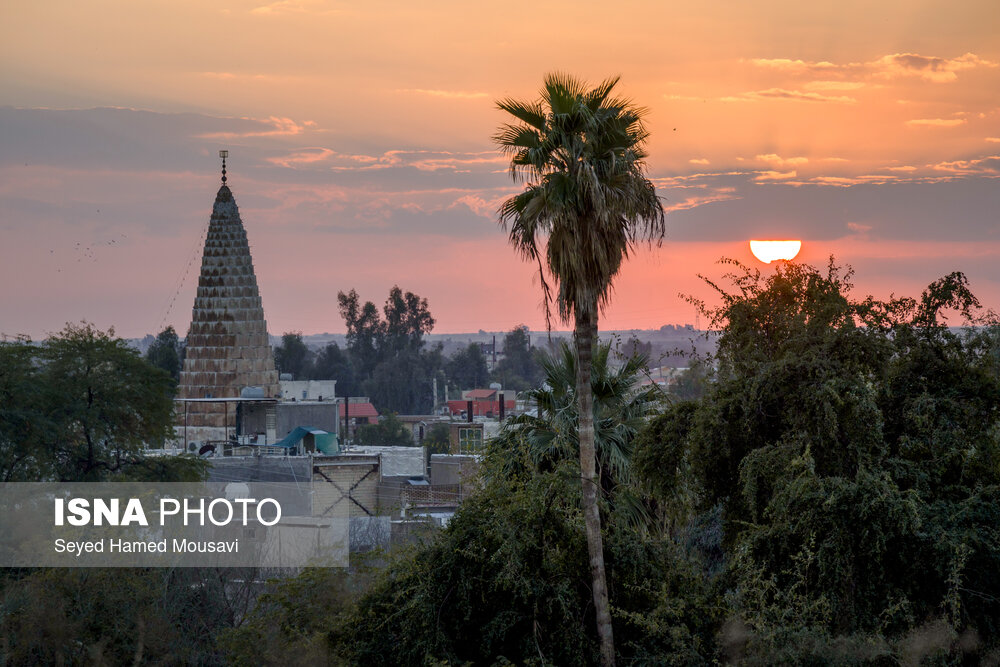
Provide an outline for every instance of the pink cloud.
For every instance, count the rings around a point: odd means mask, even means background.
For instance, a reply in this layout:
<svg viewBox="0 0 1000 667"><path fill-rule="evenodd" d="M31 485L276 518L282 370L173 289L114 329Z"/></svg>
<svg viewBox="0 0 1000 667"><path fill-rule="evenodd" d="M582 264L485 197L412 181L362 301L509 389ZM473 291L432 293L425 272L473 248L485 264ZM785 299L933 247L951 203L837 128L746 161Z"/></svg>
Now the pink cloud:
<svg viewBox="0 0 1000 667"><path fill-rule="evenodd" d="M945 119L933 118L931 119L914 119L905 121L905 125L909 127L954 127L966 124L967 120L964 118L959 118Z"/></svg>
<svg viewBox="0 0 1000 667"><path fill-rule="evenodd" d="M737 96L718 98L722 101L754 101L775 99L779 100L813 102L856 103L857 99L846 96L829 96L814 92L807 92L777 88L747 92Z"/></svg>
<svg viewBox="0 0 1000 667"><path fill-rule="evenodd" d="M795 170L784 172L770 170L768 171L763 171L758 173L754 180L759 182L768 181L780 181L794 178L798 175Z"/></svg>
<svg viewBox="0 0 1000 667"><path fill-rule="evenodd" d="M990 68L999 67L1000 63L981 58L973 53L968 53L956 58L946 58L909 53L896 53L883 56L873 61L837 64L826 61L811 61L784 59L754 59L750 61L755 66L792 73L814 73L846 75L867 75L879 78L891 78L913 76L935 83L945 83L957 80L957 72L981 67Z"/></svg>

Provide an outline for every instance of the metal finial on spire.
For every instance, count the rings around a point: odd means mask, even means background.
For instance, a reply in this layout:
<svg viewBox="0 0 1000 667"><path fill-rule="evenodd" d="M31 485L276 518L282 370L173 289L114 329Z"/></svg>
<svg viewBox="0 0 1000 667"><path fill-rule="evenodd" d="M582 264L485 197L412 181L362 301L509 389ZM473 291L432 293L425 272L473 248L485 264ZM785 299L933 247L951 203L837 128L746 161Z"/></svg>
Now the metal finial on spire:
<svg viewBox="0 0 1000 667"><path fill-rule="evenodd" d="M228 156L228 150L219 150L219 155L222 160L222 184L225 185L227 181L226 170L226 159Z"/></svg>

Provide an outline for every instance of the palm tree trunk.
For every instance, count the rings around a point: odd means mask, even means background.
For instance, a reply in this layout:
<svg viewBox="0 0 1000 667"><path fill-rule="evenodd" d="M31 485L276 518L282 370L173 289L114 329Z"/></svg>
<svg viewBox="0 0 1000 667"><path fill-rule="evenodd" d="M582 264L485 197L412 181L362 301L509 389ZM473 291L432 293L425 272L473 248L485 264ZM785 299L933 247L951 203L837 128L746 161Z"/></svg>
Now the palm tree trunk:
<svg viewBox="0 0 1000 667"><path fill-rule="evenodd" d="M611 616L607 589L599 509L597 501L598 485L596 477L596 455L593 419L593 400L591 380L592 349L597 327L596 304L590 304L594 307L587 313L577 309L574 335L577 349L576 393L578 411L578 436L580 452L582 487L582 507L585 521L597 627L600 644L602 665L609 667L615 665L615 656Z"/></svg>

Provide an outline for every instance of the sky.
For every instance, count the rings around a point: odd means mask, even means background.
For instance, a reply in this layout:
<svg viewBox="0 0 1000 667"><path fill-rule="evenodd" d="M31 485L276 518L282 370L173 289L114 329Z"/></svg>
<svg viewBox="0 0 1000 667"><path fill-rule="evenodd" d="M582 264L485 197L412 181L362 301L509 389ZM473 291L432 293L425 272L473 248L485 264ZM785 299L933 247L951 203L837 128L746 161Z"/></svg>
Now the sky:
<svg viewBox="0 0 1000 667"><path fill-rule="evenodd" d="M172 326L183 335L189 324L204 236L219 180L218 149L229 149L229 180L248 234L270 332L344 332L335 294L352 289L380 305L394 284L428 299L437 333L545 327L538 279L510 248L495 215L500 202L519 191L491 138L505 118L495 102L503 98L534 99L547 72L564 71L593 83L620 75L619 91L647 110L649 173L668 214L664 243L636 249L617 282L601 329L638 329L696 322L694 308L680 296L712 297L700 274L716 281L727 271L717 260L732 257L767 272L749 253L750 238L802 238L799 260L821 267L831 257L853 267L856 296L918 295L928 283L952 271L964 271L984 305L1000 310L1000 7L995 1L689 2L395 2L119 0L9 0L0 11L0 333L41 338L81 319L134 338Z"/></svg>

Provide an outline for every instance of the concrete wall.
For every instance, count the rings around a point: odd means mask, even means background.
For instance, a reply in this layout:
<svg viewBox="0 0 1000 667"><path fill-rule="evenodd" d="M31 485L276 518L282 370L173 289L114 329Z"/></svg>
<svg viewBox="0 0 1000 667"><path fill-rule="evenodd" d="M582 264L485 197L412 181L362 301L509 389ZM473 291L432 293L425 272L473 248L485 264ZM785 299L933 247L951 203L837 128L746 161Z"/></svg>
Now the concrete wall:
<svg viewBox="0 0 1000 667"><path fill-rule="evenodd" d="M279 440L283 438L298 426L310 426L324 430L331 433L339 433L339 415L336 401L325 401L287 402L279 403L276 407L276 436Z"/></svg>
<svg viewBox="0 0 1000 667"><path fill-rule="evenodd" d="M316 400L333 401L336 396L336 380L298 380L288 381L280 381L281 397L286 400Z"/></svg>
<svg viewBox="0 0 1000 667"><path fill-rule="evenodd" d="M308 457L264 456L217 457L209 458L209 481L214 482L234 481L255 482L309 482L312 478L312 459Z"/></svg>

